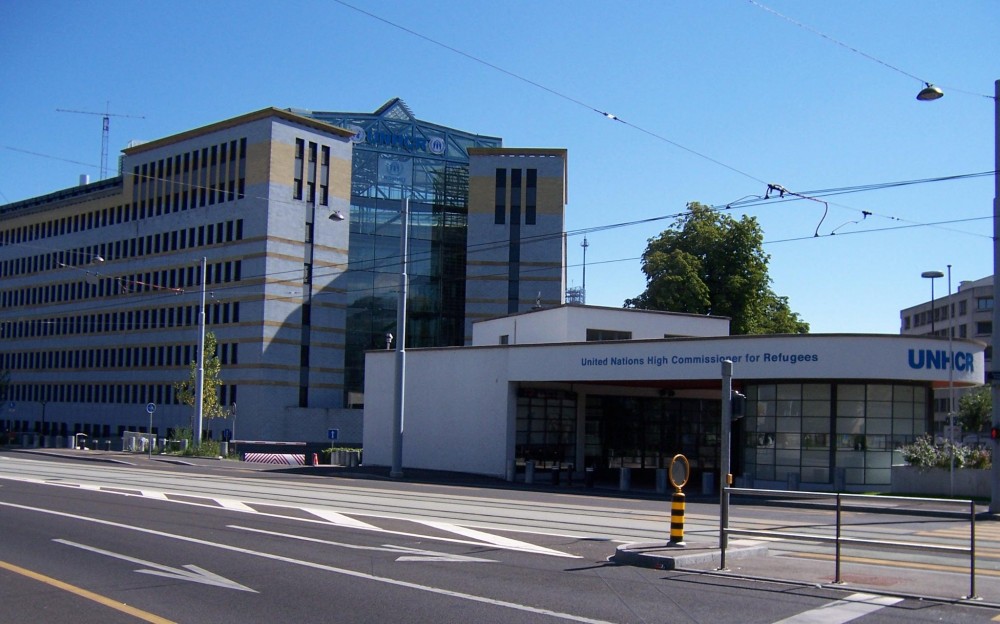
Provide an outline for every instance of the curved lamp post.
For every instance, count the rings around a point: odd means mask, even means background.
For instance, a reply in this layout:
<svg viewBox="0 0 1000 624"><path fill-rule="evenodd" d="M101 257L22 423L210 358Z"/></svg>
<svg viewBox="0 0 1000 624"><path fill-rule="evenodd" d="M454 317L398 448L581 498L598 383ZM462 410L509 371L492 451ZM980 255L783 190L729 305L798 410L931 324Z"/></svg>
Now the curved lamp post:
<svg viewBox="0 0 1000 624"><path fill-rule="evenodd" d="M931 280L931 292L932 296L930 318L931 316L931 334L934 335L935 331L936 301L934 291L934 279L944 277L944 273L937 271L926 271L921 274L921 278L927 278Z"/></svg>
<svg viewBox="0 0 1000 624"><path fill-rule="evenodd" d="M1000 427L1000 369L997 365L996 354L1000 353L1000 306L996 305L1000 298L1000 282L997 278L1000 273L1000 176L997 172L1000 167L1000 79L994 82L994 156L995 160L994 175L993 226L993 300L992 327L990 345L990 370L986 372L986 381L990 384L992 404L991 427ZM994 514L1000 511L1000 454L997 441L993 441L993 459L991 473L991 496L989 511ZM926 87L918 93L917 99L923 101L937 100L945 95L941 89L926 82Z"/></svg>

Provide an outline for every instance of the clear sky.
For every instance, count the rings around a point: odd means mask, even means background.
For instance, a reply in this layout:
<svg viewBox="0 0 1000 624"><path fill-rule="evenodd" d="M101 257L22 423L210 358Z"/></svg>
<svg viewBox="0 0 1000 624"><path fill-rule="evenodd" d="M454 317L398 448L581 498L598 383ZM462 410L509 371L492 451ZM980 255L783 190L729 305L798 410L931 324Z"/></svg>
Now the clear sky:
<svg viewBox="0 0 1000 624"><path fill-rule="evenodd" d="M705 0L701 1L491 0L373 0L261 2L107 0L94 2L7 0L0 13L0 204L72 187L83 173L99 178L102 115L57 112L61 109L114 113L110 128L109 170L116 171L117 153L131 140L151 140L267 107L369 112L400 96L421 120L502 138L507 147L563 147L569 152L569 285L582 286L582 231L587 231L587 303L617 307L646 287L639 260L648 240L669 226L690 200L724 208L744 198L763 198L769 182L810 198L760 199L728 212L758 218L764 233L774 288L815 332L899 332L899 310L930 299L930 284L920 272L952 268L952 286L992 274L992 176L979 176L830 195L826 191L994 171L994 81L1000 77L1000 3L995 0ZM939 85L947 94L933 103L914 99L925 81ZM935 282L935 293L947 293L947 279Z"/></svg>

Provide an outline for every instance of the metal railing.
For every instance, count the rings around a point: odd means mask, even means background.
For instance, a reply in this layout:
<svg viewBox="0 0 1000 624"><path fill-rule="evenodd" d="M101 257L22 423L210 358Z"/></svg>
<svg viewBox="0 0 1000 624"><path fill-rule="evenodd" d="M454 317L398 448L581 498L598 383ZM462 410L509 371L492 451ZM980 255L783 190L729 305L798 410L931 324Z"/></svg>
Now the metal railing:
<svg viewBox="0 0 1000 624"><path fill-rule="evenodd" d="M832 510L835 515L834 535L778 530L733 529L729 525L729 513L720 514L720 567L725 569L728 536L764 537L771 540L780 539L834 544L835 583L841 584L842 545L874 547L889 550L917 550L943 554L968 555L969 565L969 595L964 598L976 598L975 539L975 524L976 514L974 501L961 499L940 499L819 492L768 490L726 487L724 496L766 497L772 500L772 504L780 504L783 499L834 500ZM843 535L845 500L850 510L867 513L898 514L908 511L940 517L965 518L966 512L937 509L916 511L913 507L905 508L900 504L918 504L951 507L966 507L969 526L968 546L950 546L915 542L847 537ZM863 501L864 505L850 505Z"/></svg>

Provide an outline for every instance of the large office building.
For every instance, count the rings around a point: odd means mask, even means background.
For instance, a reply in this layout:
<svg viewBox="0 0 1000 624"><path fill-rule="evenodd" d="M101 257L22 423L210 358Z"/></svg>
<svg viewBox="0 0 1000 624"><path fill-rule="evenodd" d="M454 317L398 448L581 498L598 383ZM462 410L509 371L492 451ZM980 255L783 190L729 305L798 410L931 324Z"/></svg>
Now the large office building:
<svg viewBox="0 0 1000 624"><path fill-rule="evenodd" d="M192 408L179 402L175 384L188 378L202 327L216 337L222 369L218 397L230 417L202 425L214 434L254 440L323 442L335 428L341 442L361 442L365 351L387 348L387 334L395 334L401 270L402 208L407 203L407 347L461 346L467 339L467 291L474 294L471 317L494 316L562 302L564 286L565 151L505 149L500 140L417 120L403 101L394 98L371 114L267 109L125 149L118 176L0 207L0 371L10 371L0 422L3 429L66 438L77 433L117 442L123 430L152 431L162 437L170 429L195 425ZM504 219L493 218L502 199Z"/></svg>
<svg viewBox="0 0 1000 624"><path fill-rule="evenodd" d="M401 263L401 204L408 202L408 287L406 347L460 346L471 340L471 321L525 310L536 304L559 305L565 297L564 211L566 200L566 150L504 149L500 138L471 133L419 120L402 99L394 98L372 113L301 111L295 112L350 130L354 147L350 197L350 269L346 276L347 309L345 379L346 405L360 407L364 402L364 360L366 350L387 348L387 335L395 332Z"/></svg>

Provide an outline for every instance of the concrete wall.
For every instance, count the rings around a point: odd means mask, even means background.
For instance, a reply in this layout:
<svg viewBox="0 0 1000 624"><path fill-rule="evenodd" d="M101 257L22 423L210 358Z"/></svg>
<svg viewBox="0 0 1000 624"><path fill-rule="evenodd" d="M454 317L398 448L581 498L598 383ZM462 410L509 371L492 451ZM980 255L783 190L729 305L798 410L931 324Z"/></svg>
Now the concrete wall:
<svg viewBox="0 0 1000 624"><path fill-rule="evenodd" d="M958 498L987 498L991 497L990 469L955 469L953 475L950 470L937 468L922 468L906 465L897 465L891 467L891 490L893 494L923 496L942 496Z"/></svg>
<svg viewBox="0 0 1000 624"><path fill-rule="evenodd" d="M404 414L403 467L455 471L503 477L506 473L509 428L508 423L509 388L506 378L507 359L505 350L450 349L446 368L441 367L440 351L411 350L406 353L406 376L405 397L408 408ZM392 464L391 447L394 406L395 353L391 351L368 352L366 360L366 400L364 412L365 465L388 466Z"/></svg>
<svg viewBox="0 0 1000 624"><path fill-rule="evenodd" d="M652 312L593 306L565 305L501 318L478 322L473 325L473 345L497 345L502 334L508 336L508 344L521 344L586 342L588 329L623 331L632 332L632 340L659 339L670 336L701 337L727 336L729 332L729 318L660 312Z"/></svg>

